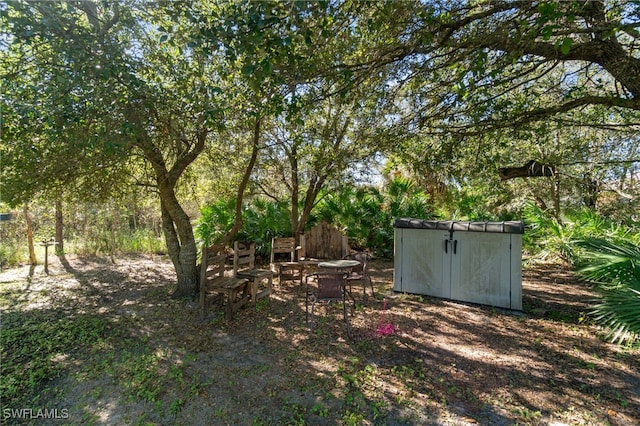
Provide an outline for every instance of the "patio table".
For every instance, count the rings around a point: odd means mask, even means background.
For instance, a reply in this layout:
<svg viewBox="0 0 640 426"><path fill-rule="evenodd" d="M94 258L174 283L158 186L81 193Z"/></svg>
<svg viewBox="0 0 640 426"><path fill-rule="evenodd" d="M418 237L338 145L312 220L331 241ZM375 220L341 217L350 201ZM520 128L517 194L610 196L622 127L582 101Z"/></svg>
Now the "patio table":
<svg viewBox="0 0 640 426"><path fill-rule="evenodd" d="M340 259L338 260L334 260L324 261L317 264L319 268L327 269L339 271L349 271L355 266L359 265L361 263L357 260L345 259Z"/></svg>
<svg viewBox="0 0 640 426"><path fill-rule="evenodd" d="M360 264L360 262L356 260L352 259L339 259L335 260L331 260L325 261L318 263L318 268L343 273L345 278L351 273L352 268ZM343 290L351 299L353 303L353 307L352 310L356 310L355 309L356 302L349 285L343 286ZM347 284L346 280L344 284Z"/></svg>

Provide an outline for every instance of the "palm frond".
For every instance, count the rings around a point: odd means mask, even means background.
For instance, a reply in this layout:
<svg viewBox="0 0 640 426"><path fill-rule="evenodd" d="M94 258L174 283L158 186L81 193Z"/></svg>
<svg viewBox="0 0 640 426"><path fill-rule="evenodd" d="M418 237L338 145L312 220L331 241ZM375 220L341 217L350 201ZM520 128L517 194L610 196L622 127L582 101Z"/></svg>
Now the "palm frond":
<svg viewBox="0 0 640 426"><path fill-rule="evenodd" d="M622 285L640 289L640 246L634 244L629 241L619 239L615 240L607 240L600 238L589 238L575 243L583 249L580 258L580 266L577 272L588 280L598 285L611 286Z"/></svg>
<svg viewBox="0 0 640 426"><path fill-rule="evenodd" d="M591 238L577 243L582 249L580 261L582 265L578 271L579 274L596 285L602 297L602 301L594 307L592 312L595 322L607 330L607 337L613 342L621 343L625 341L633 342L639 338L640 334L640 246L634 244L632 240L619 237L613 240L598 238Z"/></svg>
<svg viewBox="0 0 640 426"><path fill-rule="evenodd" d="M640 338L640 291L632 288L624 287L620 287L616 289L608 291L604 296L602 302L594 307L592 312L595 322L607 330L606 338L615 343L622 343L626 341L632 343Z"/></svg>

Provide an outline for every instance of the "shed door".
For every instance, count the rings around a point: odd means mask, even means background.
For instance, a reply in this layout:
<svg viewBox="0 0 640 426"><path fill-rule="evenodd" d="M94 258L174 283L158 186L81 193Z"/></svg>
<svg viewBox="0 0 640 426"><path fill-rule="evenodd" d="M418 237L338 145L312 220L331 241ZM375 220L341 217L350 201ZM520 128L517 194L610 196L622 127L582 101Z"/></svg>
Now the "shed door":
<svg viewBox="0 0 640 426"><path fill-rule="evenodd" d="M447 298L451 298L450 276L451 258L444 250L445 242L449 237L449 233L445 231L418 229L400 229L398 235L401 239L398 247L401 255L397 258L400 274L396 279L400 281L395 283L395 290L405 292Z"/></svg>
<svg viewBox="0 0 640 426"><path fill-rule="evenodd" d="M455 249L452 259L451 282L451 299L506 308L511 308L510 261L510 234L470 232L453 232L453 242Z"/></svg>

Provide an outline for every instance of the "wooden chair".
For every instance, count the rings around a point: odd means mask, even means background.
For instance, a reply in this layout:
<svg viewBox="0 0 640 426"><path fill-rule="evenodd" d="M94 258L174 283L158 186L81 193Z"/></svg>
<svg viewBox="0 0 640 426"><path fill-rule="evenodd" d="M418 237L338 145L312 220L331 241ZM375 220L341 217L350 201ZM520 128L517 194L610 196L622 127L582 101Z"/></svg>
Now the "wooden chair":
<svg viewBox="0 0 640 426"><path fill-rule="evenodd" d="M298 250L301 248L296 245L295 238L291 237L282 237L280 238L272 238L270 261L271 268L277 275L281 284L284 281L294 281L298 280L302 285L302 280L304 268L304 264L298 261ZM278 261L278 255L285 255L286 261Z"/></svg>
<svg viewBox="0 0 640 426"><path fill-rule="evenodd" d="M228 276L225 276L227 254L226 254L222 245L203 247L202 256L200 278L200 291L199 300L201 315L204 319L207 302L207 295L214 294L220 297L224 305L225 313L225 319L227 322L231 320L234 313L250 300L250 291L248 279Z"/></svg>
<svg viewBox="0 0 640 426"><path fill-rule="evenodd" d="M256 303L257 300L270 295L272 291L272 285L274 273L270 270L255 268L255 242L248 242L250 243L234 241L233 258L233 272L235 277L249 279L251 298L252 303ZM258 293L259 284L266 279L267 282L266 287Z"/></svg>
<svg viewBox="0 0 640 426"><path fill-rule="evenodd" d="M306 277L306 295L305 299L306 315L306 319L311 331L313 330L314 309L317 302L322 302L341 301L343 305L343 316L347 330L347 336L351 335L350 325L347 310L346 294L347 290L346 274L343 272L328 271L322 272L322 271L310 275ZM309 284L309 278L315 279L317 286L314 290ZM309 319L309 304L311 298L311 314Z"/></svg>
<svg viewBox="0 0 640 426"><path fill-rule="evenodd" d="M343 257L346 259L350 259L358 261L359 265L352 267L350 273L346 279L349 286L349 291L351 295L351 284L355 281L361 281L363 286L363 302L366 303L367 299L367 280L372 291L371 292L372 296L375 297L375 292L371 278L367 270L367 266L369 258L368 253L362 252L355 252Z"/></svg>

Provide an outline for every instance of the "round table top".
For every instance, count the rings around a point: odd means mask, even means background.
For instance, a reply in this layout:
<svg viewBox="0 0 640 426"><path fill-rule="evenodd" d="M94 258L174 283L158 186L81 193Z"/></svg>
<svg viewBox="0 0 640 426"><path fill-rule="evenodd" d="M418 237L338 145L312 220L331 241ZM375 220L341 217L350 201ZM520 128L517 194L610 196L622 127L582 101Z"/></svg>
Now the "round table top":
<svg viewBox="0 0 640 426"><path fill-rule="evenodd" d="M320 262L317 267L324 268L350 268L356 266L360 264L360 262L356 260L345 259L333 260Z"/></svg>

